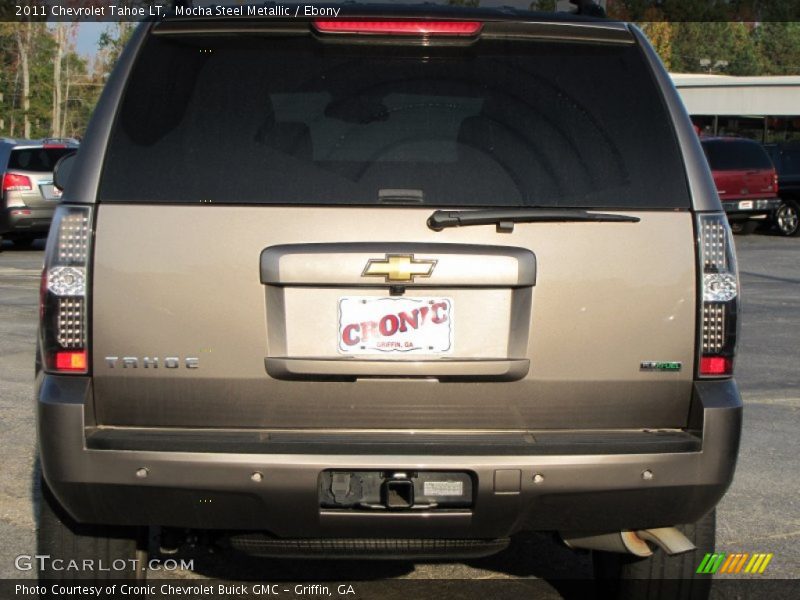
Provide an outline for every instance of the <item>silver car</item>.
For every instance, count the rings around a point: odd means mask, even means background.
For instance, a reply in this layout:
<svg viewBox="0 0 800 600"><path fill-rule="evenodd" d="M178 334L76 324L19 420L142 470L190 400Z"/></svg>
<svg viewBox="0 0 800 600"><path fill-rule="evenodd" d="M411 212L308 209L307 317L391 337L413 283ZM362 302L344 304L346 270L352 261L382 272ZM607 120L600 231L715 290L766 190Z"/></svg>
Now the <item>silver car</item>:
<svg viewBox="0 0 800 600"><path fill-rule="evenodd" d="M11 240L17 246L28 246L38 238L43 238L47 236L56 204L61 200L61 191L53 185L53 168L58 160L78 148L78 142L72 139L18 140L0 137L0 179L2 183L0 190L0 241L4 238Z"/></svg>

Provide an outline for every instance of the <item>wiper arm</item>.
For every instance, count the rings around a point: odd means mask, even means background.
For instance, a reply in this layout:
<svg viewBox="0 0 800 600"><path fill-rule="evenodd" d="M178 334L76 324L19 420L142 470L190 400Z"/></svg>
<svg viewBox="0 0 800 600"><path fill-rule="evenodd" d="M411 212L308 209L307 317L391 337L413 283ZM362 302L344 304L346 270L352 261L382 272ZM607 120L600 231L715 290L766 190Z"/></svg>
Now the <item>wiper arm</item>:
<svg viewBox="0 0 800 600"><path fill-rule="evenodd" d="M440 231L447 227L454 227L474 225L496 224L498 231L511 232L514 228L514 223L523 222L639 222L640 218L632 216L606 213L595 213L580 209L548 209L528 208L526 209L498 209L476 210L462 210L452 211L438 210L431 214L427 221L428 227L435 231Z"/></svg>

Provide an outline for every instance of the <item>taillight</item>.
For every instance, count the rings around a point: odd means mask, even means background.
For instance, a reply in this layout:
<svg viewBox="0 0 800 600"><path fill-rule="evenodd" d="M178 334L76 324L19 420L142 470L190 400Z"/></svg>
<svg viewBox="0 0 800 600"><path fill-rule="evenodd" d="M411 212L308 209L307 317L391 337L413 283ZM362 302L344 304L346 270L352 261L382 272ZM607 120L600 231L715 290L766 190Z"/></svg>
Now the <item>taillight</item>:
<svg viewBox="0 0 800 600"><path fill-rule="evenodd" d="M437 36L471 36L479 33L483 23L475 21L430 21L342 20L336 20L317 20L313 23L316 30L323 33L342 33L384 35Z"/></svg>
<svg viewBox="0 0 800 600"><path fill-rule="evenodd" d="M30 178L24 175L13 173L7 173L4 174L2 184L2 191L5 192L12 191L31 190L32 186Z"/></svg>
<svg viewBox="0 0 800 600"><path fill-rule="evenodd" d="M773 172L773 191L776 193L780 192L779 191L779 180L778 176L776 172Z"/></svg>
<svg viewBox="0 0 800 600"><path fill-rule="evenodd" d="M41 346L45 370L52 373L70 373L83 374L88 372L88 308L87 304L88 270L91 247L91 207L65 206L57 207L51 226L45 258L40 295L40 318Z"/></svg>
<svg viewBox="0 0 800 600"><path fill-rule="evenodd" d="M702 377L730 377L733 373L734 360L738 328L739 296L739 285L736 258L730 229L724 214L704 214L697 216L700 280L701 289L699 323L700 329L698 355L698 375Z"/></svg>

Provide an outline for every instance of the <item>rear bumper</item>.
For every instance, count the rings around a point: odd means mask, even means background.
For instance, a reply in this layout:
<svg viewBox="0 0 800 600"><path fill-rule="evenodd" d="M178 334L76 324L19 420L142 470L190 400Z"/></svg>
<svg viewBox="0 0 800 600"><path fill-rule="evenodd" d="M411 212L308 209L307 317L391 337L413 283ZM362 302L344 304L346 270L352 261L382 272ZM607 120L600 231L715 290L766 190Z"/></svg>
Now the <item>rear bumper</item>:
<svg viewBox="0 0 800 600"><path fill-rule="evenodd" d="M54 207L40 208L18 207L0 209L0 234L4 235L9 234L18 234L25 235L41 234L43 238L48 232L53 217L54 211Z"/></svg>
<svg viewBox="0 0 800 600"><path fill-rule="evenodd" d="M159 525L216 529L263 530L280 537L500 538L522 530L592 531L649 528L696 521L719 501L732 480L739 444L742 404L734 381L696 382L690 424L703 446L666 452L642 448L626 453L605 453L595 446L540 452L535 442L523 455L487 450L472 454L406 452L314 453L283 448L279 452L209 451L188 447L181 450L133 449L130 434L120 449L89 448L84 425L85 401L92 396L89 378L42 376L37 384L40 455L45 478L65 508L79 521L114 524ZM470 472L475 482L473 508L460 510L370 511L320 509L318 486L320 472L328 470L433 470ZM264 475L260 482L252 479L254 471ZM533 476L538 473L545 478L536 484ZM652 478L642 477L645 470L652 471Z"/></svg>
<svg viewBox="0 0 800 600"><path fill-rule="evenodd" d="M741 220L761 216L765 216L775 211L779 207L781 200L777 198L737 200L726 200L722 202L725 211L729 218L733 218Z"/></svg>

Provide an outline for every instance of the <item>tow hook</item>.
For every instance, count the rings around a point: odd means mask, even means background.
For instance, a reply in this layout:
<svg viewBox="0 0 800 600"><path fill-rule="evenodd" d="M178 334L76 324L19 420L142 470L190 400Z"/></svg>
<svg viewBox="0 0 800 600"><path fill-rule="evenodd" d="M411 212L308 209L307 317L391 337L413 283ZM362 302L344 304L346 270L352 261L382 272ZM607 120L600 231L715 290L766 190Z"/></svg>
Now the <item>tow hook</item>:
<svg viewBox="0 0 800 600"><path fill-rule="evenodd" d="M600 534L576 533L562 533L561 537L567 546L573 549L583 549L632 554L639 557L647 557L652 555L653 551L646 542L650 542L656 545L670 555L685 553L696 549L695 545L679 530L675 527L666 527L632 531L628 531Z"/></svg>

